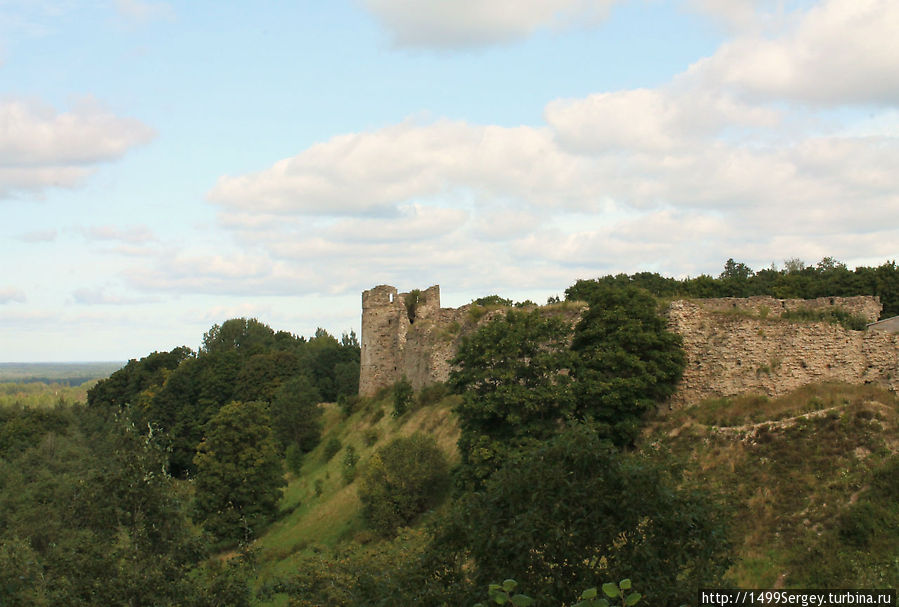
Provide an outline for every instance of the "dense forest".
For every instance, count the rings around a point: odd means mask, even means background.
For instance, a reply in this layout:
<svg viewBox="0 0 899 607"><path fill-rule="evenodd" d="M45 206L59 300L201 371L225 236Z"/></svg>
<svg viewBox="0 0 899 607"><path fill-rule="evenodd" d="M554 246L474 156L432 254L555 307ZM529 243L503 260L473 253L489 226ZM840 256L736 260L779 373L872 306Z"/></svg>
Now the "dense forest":
<svg viewBox="0 0 899 607"><path fill-rule="evenodd" d="M0 406L0 605L471 605L484 600L522 605L589 605L598 587L626 602L673 606L692 603L698 587L774 580L755 572L752 557L795 531L762 502L773 537L752 530L756 489L729 477L745 459L744 479L794 461L766 481L771 492L782 482L804 483L803 462L813 464L807 493L856 490L855 502L840 511L820 510L826 526L803 536L803 553L775 553L794 570L787 583L841 587L899 584L899 501L894 484L899 458L880 433L898 417L895 397L825 388L796 403L753 401L749 422L760 412L790 420L816 407L848 411L802 425L791 440L811 451L798 458L770 435L734 453L726 434L699 434L714 426L744 427L743 400L701 404L676 430L653 418L655 406L673 392L685 365L679 337L666 328L661 297L770 295L781 297L875 294L887 309L899 305L899 273L894 263L851 271L829 258L812 267L793 261L783 270L754 271L729 259L721 276L678 280L645 273L578 281L565 296L589 304L576 326L558 317L558 306L517 306L495 295L483 301L509 307L462 339L449 381L415 393L404 380L369 399L358 398L360 347L353 332L337 339L321 329L310 339L275 330L254 319L231 319L208 330L197 353L182 347L133 360L87 391L86 404ZM331 514L348 508L347 528L327 546L314 545L289 528L312 505L327 498ZM815 507L805 504L798 529L815 524ZM449 423L456 434L450 447L436 439ZM842 456L861 450L865 457L844 465ZM438 423L410 422L428 411ZM292 539L272 550L274 533ZM836 481L820 475L833 464Z"/></svg>

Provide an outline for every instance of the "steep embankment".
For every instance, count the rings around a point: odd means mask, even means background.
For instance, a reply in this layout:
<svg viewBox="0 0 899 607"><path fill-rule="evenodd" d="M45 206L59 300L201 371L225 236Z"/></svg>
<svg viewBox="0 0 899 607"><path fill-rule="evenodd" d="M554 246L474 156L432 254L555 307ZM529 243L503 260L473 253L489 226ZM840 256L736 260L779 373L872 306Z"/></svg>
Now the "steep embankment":
<svg viewBox="0 0 899 607"><path fill-rule="evenodd" d="M899 406L896 395L878 387L837 384L809 385L777 399L755 396L710 400L672 414L654 425L645 446L683 459L690 481L720 490L733 517L732 539L736 561L731 570L732 583L741 587L871 587L896 586L899 581Z"/></svg>
<svg viewBox="0 0 899 607"><path fill-rule="evenodd" d="M421 432L432 435L453 465L458 461L457 441L460 431L452 413L457 397L449 396L435 403L417 407L399 417L393 417L392 394L388 391L382 397L363 400L360 409L347 417L335 404L324 404L322 440L318 446L304 457L301 470L288 475L288 483L282 500L280 517L256 543L261 570L260 581L264 582L295 571L297 563L310 556L330 550L345 542L367 543L373 541L375 536L365 528L360 513L360 505L351 468L361 468L374 451L396 437ZM355 466L351 465L347 453L353 453L357 459Z"/></svg>
<svg viewBox="0 0 899 607"><path fill-rule="evenodd" d="M874 386L823 384L804 387L778 399L750 395L706 401L650 421L641 449L683 462L688 482L719 490L733 518L731 540L735 562L730 572L731 584L741 587L866 587L899 585L899 402L896 395ZM396 436L420 431L432 434L452 461L457 461L458 428L451 411L456 399L452 396L394 419L390 394L364 403L364 408L346 418L334 404L325 406L323 442L305 458L300 474L292 475L282 503L282 516L257 543L260 569L259 584L277 586L277 581L295 574L311 558L328 559L341 544L377 546L379 540L366 529L360 516L355 484L344 479L347 447L353 447L361 467L374 450ZM324 455L333 438L340 442L340 449L329 459Z"/></svg>

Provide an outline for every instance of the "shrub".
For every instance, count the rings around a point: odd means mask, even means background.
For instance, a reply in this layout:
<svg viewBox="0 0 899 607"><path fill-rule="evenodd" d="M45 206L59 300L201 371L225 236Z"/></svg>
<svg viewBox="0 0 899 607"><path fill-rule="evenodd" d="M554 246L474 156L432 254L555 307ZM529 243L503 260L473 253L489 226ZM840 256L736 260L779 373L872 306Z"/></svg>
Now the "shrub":
<svg viewBox="0 0 899 607"><path fill-rule="evenodd" d="M341 441L337 437L333 437L325 444L323 452L323 457L324 461L329 461L339 452L342 447Z"/></svg>
<svg viewBox="0 0 899 607"><path fill-rule="evenodd" d="M345 450L345 451L342 463L342 475L345 483L349 484L355 479L356 473L356 467L359 460L359 456L352 445L348 445Z"/></svg>
<svg viewBox="0 0 899 607"><path fill-rule="evenodd" d="M361 398L357 395L352 395L340 394L338 396L337 403L342 412L345 417L348 417L354 413L358 408L361 402Z"/></svg>
<svg viewBox="0 0 899 607"><path fill-rule="evenodd" d="M379 437L379 431L375 428L368 428L363 431L363 436L362 434L363 441L366 446L370 447L376 443Z"/></svg>
<svg viewBox="0 0 899 607"><path fill-rule="evenodd" d="M294 443L287 447L285 454L286 463L288 470L294 474L299 474L302 466L302 461L303 453L298 444Z"/></svg>
<svg viewBox="0 0 899 607"><path fill-rule="evenodd" d="M384 416L385 412L383 408L380 407L374 411L371 416L370 421L371 424L375 424L381 420Z"/></svg>
<svg viewBox="0 0 899 607"><path fill-rule="evenodd" d="M360 479L359 496L363 506L363 515L370 527L384 535L390 535L400 526L409 524L419 515L440 502L449 483L449 468L446 458L432 437L418 433L407 437L398 437L377 451L365 466Z"/></svg>
<svg viewBox="0 0 899 607"><path fill-rule="evenodd" d="M408 411L409 406L412 402L414 393L411 383L404 377L394 385L394 406L393 417L399 417Z"/></svg>
<svg viewBox="0 0 899 607"><path fill-rule="evenodd" d="M419 393L417 399L417 403L419 407L429 406L438 403L449 394L449 388L445 383L439 382L424 387Z"/></svg>

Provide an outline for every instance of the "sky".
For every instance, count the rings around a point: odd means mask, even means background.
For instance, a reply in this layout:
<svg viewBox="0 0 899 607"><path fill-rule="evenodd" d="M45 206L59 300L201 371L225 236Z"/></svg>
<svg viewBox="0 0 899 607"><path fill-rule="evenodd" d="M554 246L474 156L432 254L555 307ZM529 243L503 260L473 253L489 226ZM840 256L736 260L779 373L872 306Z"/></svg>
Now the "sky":
<svg viewBox="0 0 899 607"><path fill-rule="evenodd" d="M899 259L899 3L894 0L300 0L295 2L108 0L0 0L0 362L126 360L183 345L196 349L209 327L233 317L254 317L278 330L309 336L320 326L335 335L360 328L361 290L388 283L404 291L440 283L443 306L457 306L491 293L543 302L580 278L645 270L678 277L719 274L729 257L760 270L796 258L812 263L828 255L854 267Z"/></svg>

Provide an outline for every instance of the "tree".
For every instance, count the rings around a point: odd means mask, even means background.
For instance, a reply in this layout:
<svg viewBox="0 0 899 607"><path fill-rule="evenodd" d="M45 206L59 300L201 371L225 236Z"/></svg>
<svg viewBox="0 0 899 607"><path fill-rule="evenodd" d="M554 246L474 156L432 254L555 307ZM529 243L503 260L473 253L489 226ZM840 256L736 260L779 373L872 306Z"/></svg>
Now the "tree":
<svg viewBox="0 0 899 607"><path fill-rule="evenodd" d="M110 375L110 377L100 381L87 392L87 401L90 406L103 407L124 407L129 404L137 404L145 392L154 392L161 387L169 373L194 354L186 347L178 347L169 352L154 352L139 360L132 359L122 368Z"/></svg>
<svg viewBox="0 0 899 607"><path fill-rule="evenodd" d="M205 428L205 437L198 447L195 459L196 468L194 516L217 540L228 541L250 540L276 512L284 481L281 459L276 448L267 404L260 402L244 402L235 401L221 408L210 420Z"/></svg>
<svg viewBox="0 0 899 607"><path fill-rule="evenodd" d="M562 371L571 367L567 343L572 328L564 319L554 316L546 316L539 310L525 311L513 309L483 325L477 332L463 339L457 354L449 380L450 385L462 395L462 403L457 407L462 433L459 443L462 459L461 478L475 488L500 465L508 453L531 441L549 437L557 431L560 420L570 415L573 402L570 389L570 377Z"/></svg>
<svg viewBox="0 0 899 607"><path fill-rule="evenodd" d="M310 378L305 375L300 375L287 381L278 388L271 404L272 427L276 439L285 450L294 444L302 453L310 452L320 441L322 428L321 419L322 412L319 393Z"/></svg>
<svg viewBox="0 0 899 607"><path fill-rule="evenodd" d="M640 417L647 409L674 393L685 364L680 336L667 330L665 320L659 315L657 300L645 290L634 287L600 289L596 291L588 309L576 327L571 348L576 355L572 369L578 416L600 422L605 434L617 444L629 444L635 438Z"/></svg>
<svg viewBox="0 0 899 607"><path fill-rule="evenodd" d="M390 535L400 526L409 524L421 513L438 503L443 496L449 480L449 468L445 456L431 436L417 433L410 436L396 438L375 453L363 469L358 491L363 507L363 515L369 525L384 535Z"/></svg>
<svg viewBox="0 0 899 607"><path fill-rule="evenodd" d="M589 425L576 425L532 451L518 455L486 482L485 490L462 498L434 539L434 551L456 550L458 563L475 563L466 572L477 588L511 576L536 595L558 605L570 600L572 590L601 584L604 580L631 577L644 581L646 604L674 606L689 602L700 585L715 585L728 566L724 511L709 494L680 488L676 472L640 455L626 455L610 450Z"/></svg>
<svg viewBox="0 0 899 607"><path fill-rule="evenodd" d="M270 327L254 318L249 319L241 317L227 320L221 325L215 324L208 332L204 333L201 354L206 354L224 351L236 351L247 357L260 353L272 348L276 342L275 333Z"/></svg>

